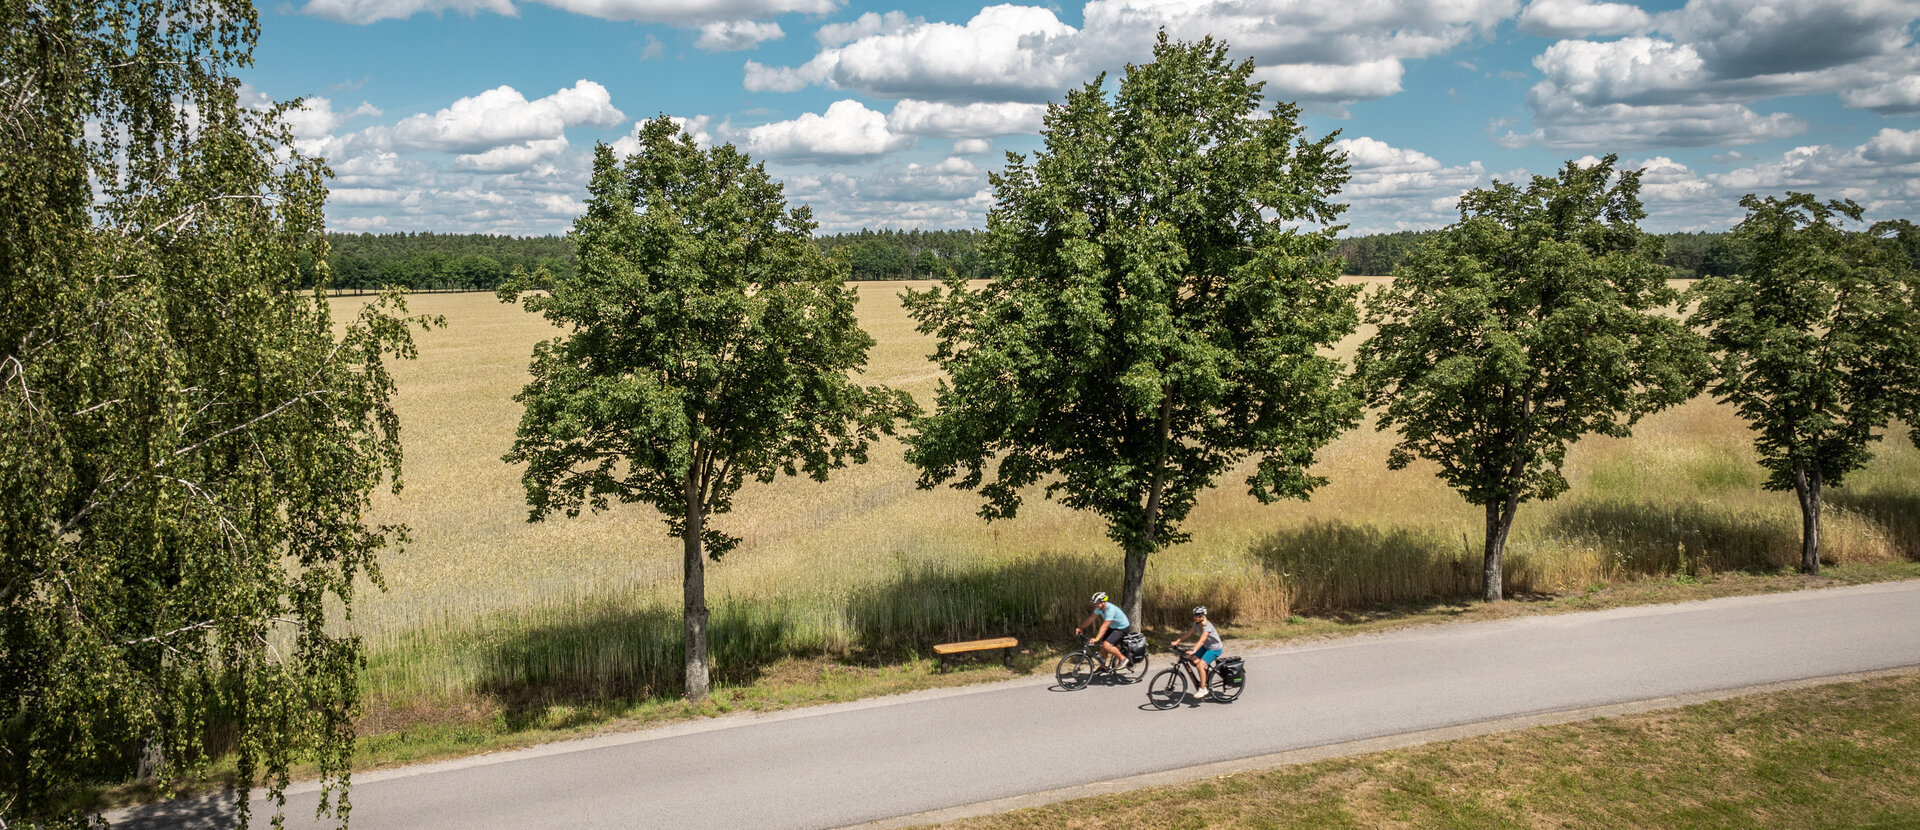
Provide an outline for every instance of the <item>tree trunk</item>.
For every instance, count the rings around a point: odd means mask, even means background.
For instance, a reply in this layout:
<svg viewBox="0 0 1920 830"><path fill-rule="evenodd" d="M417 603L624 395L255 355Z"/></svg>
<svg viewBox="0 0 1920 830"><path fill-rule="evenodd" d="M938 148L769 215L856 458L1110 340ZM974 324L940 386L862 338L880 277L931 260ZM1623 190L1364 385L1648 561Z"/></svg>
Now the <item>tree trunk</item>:
<svg viewBox="0 0 1920 830"><path fill-rule="evenodd" d="M1144 520L1139 543L1126 549L1121 608L1136 628L1144 626L1142 615L1144 573L1148 556L1154 546L1158 518L1165 485L1165 472L1167 449L1170 438L1172 400L1170 390L1163 389L1163 397L1159 409L1157 429L1157 448L1153 478L1150 483L1143 512Z"/></svg>
<svg viewBox="0 0 1920 830"><path fill-rule="evenodd" d="M141 740L137 763L136 780L144 784L159 784L160 771L165 766L165 753L157 736L149 736Z"/></svg>
<svg viewBox="0 0 1920 830"><path fill-rule="evenodd" d="M685 650L685 698L696 703L708 697L710 689L707 629L709 613L704 596L704 555L702 537L704 526L704 507L698 474L699 464L694 464L688 475L686 490L687 515L685 524L684 547L683 614Z"/></svg>
<svg viewBox="0 0 1920 830"><path fill-rule="evenodd" d="M1497 602L1503 600L1503 554L1518 502L1517 496L1510 496L1485 505L1486 527L1484 548L1483 599L1488 602Z"/></svg>
<svg viewBox="0 0 1920 830"><path fill-rule="evenodd" d="M1800 572L1810 575L1817 575L1820 570L1820 530L1823 476L1817 466L1811 465L1804 459L1796 459L1794 469L1794 483L1803 518L1803 529Z"/></svg>

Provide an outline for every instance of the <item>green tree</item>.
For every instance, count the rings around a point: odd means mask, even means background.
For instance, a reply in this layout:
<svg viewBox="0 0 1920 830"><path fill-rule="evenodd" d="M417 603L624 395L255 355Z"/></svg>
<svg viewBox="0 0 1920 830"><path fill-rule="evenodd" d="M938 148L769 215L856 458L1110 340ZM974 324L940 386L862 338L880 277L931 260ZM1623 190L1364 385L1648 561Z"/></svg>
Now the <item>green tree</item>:
<svg viewBox="0 0 1920 830"><path fill-rule="evenodd" d="M1870 444L1879 440L1890 420L1906 405L1920 371L1920 333L1912 262L1900 244L1905 223L1884 223L1865 230L1849 230L1841 222L1861 222L1863 209L1850 201L1821 202L1809 194L1791 193L1784 199L1747 197L1740 202L1749 214L1733 231L1733 242L1746 253L1739 274L1702 280L1692 291L1700 302L1690 322L1707 333L1719 371L1712 392L1735 407L1752 426L1762 466L1769 472L1768 489L1795 491L1804 520L1800 570L1818 573L1822 492L1871 459Z"/></svg>
<svg viewBox="0 0 1920 830"><path fill-rule="evenodd" d="M1613 155L1589 167L1568 163L1556 178L1536 176L1525 189L1504 181L1461 197L1461 220L1425 242L1390 286L1369 298L1367 320L1379 329L1360 349L1355 380L1370 405L1380 409L1377 429L1395 428L1401 438L1388 457L1391 468L1402 469L1417 456L1436 462L1442 478L1485 512L1484 595L1489 602L1502 599L1502 552L1519 503L1554 498L1569 486L1561 472L1568 447L1586 434L1625 436L1645 414L1685 401L1702 388L1707 364L1701 339L1661 310L1681 297L1666 285L1659 240L1640 231L1639 173L1615 172Z"/></svg>
<svg viewBox="0 0 1920 830"><path fill-rule="evenodd" d="M1252 62L1232 63L1216 42L1170 43L1162 33L1151 64L1130 67L1110 103L1099 78L1048 111L1042 151L990 177L999 202L989 217L988 256L1001 270L998 279L974 292L958 274L941 287L906 294L921 331L937 337L935 358L948 375L938 391L938 412L916 423L907 452L926 488L943 482L982 493L987 520L1015 516L1025 488L1045 481L1045 496L1100 515L1125 555L1122 608L1137 619L1148 555L1187 538L1178 525L1217 476L1249 458L1258 459L1246 485L1262 501L1305 496L1325 480L1307 473L1317 450L1355 422L1358 405L1338 388L1341 364L1323 353L1357 325L1353 290L1336 285L1338 262L1328 257L1333 231L1300 231L1296 223L1330 223L1342 208L1328 200L1347 178L1345 163L1327 139L1302 140L1297 107L1281 102L1262 116Z"/></svg>
<svg viewBox="0 0 1920 830"><path fill-rule="evenodd" d="M300 290L301 268L325 262L323 165L292 150L282 107L257 112L240 106L233 70L248 63L258 27L251 4L226 0L49 0L0 3L0 381L0 825L84 826L85 787L144 774L163 783L203 773L218 735L234 735L240 820L249 819L248 789L259 782L280 793L296 760L310 757L326 785L321 804L344 822L362 646L332 625L351 609L356 580L378 577L375 556L401 529L362 524L373 487L399 473L400 447L385 359L412 353L407 323L374 304L336 335L325 297Z"/></svg>
<svg viewBox="0 0 1920 830"><path fill-rule="evenodd" d="M535 347L531 381L516 399L526 405L516 442L505 460L528 465L523 478L533 519L609 508L610 499L650 504L662 512L673 535L684 540L685 695L702 700L709 691L704 562L728 552L739 541L713 528L708 518L730 511L733 496L748 476L770 482L779 472L825 480L832 468L865 461L868 444L914 410L906 393L852 383L874 340L858 326L844 272L812 244L809 208L787 209L780 185L731 145L702 150L664 116L641 126L641 151L622 163L604 144L596 150L587 211L573 226L580 266L572 279L542 274L509 282L500 296L541 314L568 333ZM530 284L552 284L551 294L525 293Z"/></svg>

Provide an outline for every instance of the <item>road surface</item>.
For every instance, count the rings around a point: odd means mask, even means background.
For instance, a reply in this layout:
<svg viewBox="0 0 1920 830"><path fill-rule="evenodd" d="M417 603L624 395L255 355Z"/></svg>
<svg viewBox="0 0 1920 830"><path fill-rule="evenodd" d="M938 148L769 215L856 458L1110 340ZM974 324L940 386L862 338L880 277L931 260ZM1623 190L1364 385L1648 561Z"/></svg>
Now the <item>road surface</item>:
<svg viewBox="0 0 1920 830"><path fill-rule="evenodd" d="M1305 748L1507 718L1795 680L1920 665L1920 582L1904 582L1412 629L1283 647L1247 654L1248 684L1238 702L1148 709L1143 684L1060 691L1045 677L777 713L723 718L355 777L352 823L355 830L423 830L427 828L828 828ZM123 828L211 828L231 826L218 800L143 807L109 816ZM288 827L332 826L309 822L318 794L298 785L288 799ZM1153 656L1155 672L1169 660L1162 651Z"/></svg>

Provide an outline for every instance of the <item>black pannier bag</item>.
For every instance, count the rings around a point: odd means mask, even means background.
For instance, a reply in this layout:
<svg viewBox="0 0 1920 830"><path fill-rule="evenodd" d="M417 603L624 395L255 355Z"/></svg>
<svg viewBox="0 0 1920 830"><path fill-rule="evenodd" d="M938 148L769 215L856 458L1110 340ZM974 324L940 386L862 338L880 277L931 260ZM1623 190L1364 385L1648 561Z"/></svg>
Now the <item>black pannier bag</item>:
<svg viewBox="0 0 1920 830"><path fill-rule="evenodd" d="M1238 657L1220 658L1216 663L1215 668L1227 685L1236 686L1243 686L1245 674L1242 658Z"/></svg>
<svg viewBox="0 0 1920 830"><path fill-rule="evenodd" d="M1136 658L1146 656L1148 645L1146 637L1138 631L1128 633L1123 639L1124 647L1131 656Z"/></svg>

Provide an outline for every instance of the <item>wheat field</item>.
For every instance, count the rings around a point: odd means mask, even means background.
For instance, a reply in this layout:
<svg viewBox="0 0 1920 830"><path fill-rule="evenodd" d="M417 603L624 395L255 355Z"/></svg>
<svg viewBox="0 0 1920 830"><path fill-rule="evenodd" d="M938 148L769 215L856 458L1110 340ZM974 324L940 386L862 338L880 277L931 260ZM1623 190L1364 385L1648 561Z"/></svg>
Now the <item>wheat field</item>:
<svg viewBox="0 0 1920 830"><path fill-rule="evenodd" d="M406 455L401 496L380 495L371 521L409 524L413 542L380 563L387 590L360 592L351 625L370 645L369 692L376 701L468 693L662 695L678 687L680 546L650 507L622 505L607 513L529 523L518 470L500 461L513 439L532 345L556 333L543 320L485 294L435 294L409 298L412 312L443 315L449 325L417 336L420 359L395 366ZM932 642L990 634L1069 630L1086 594L1119 588L1120 556L1098 520L1033 496L1015 520L984 523L976 495L947 489L919 490L897 442L887 441L865 465L838 470L826 484L795 477L747 486L712 524L744 541L708 571L717 683L747 682L753 667L789 654L913 654ZM1186 526L1193 540L1153 556L1147 574L1147 622L1171 623L1187 605L1205 601L1225 623L1284 620L1288 615L1477 593L1483 514L1439 481L1427 464L1389 472L1384 461L1393 438L1366 425L1322 451L1316 472L1332 480L1308 501L1259 505L1231 473L1200 500ZM1747 428L1731 409L1704 397L1644 420L1630 439L1588 438L1569 455L1570 492L1555 501L1522 506L1508 548L1508 588L1515 593L1558 592L1661 574L1788 567L1797 562L1799 517L1792 494L1763 491ZM1920 556L1920 453L1897 427L1871 465L1831 492L1822 555L1836 564ZM898 300L904 283L861 283L860 320L876 340L865 379L907 390L930 407L939 374ZM1340 346L1349 361L1365 330ZM337 315L362 300L338 298Z"/></svg>

